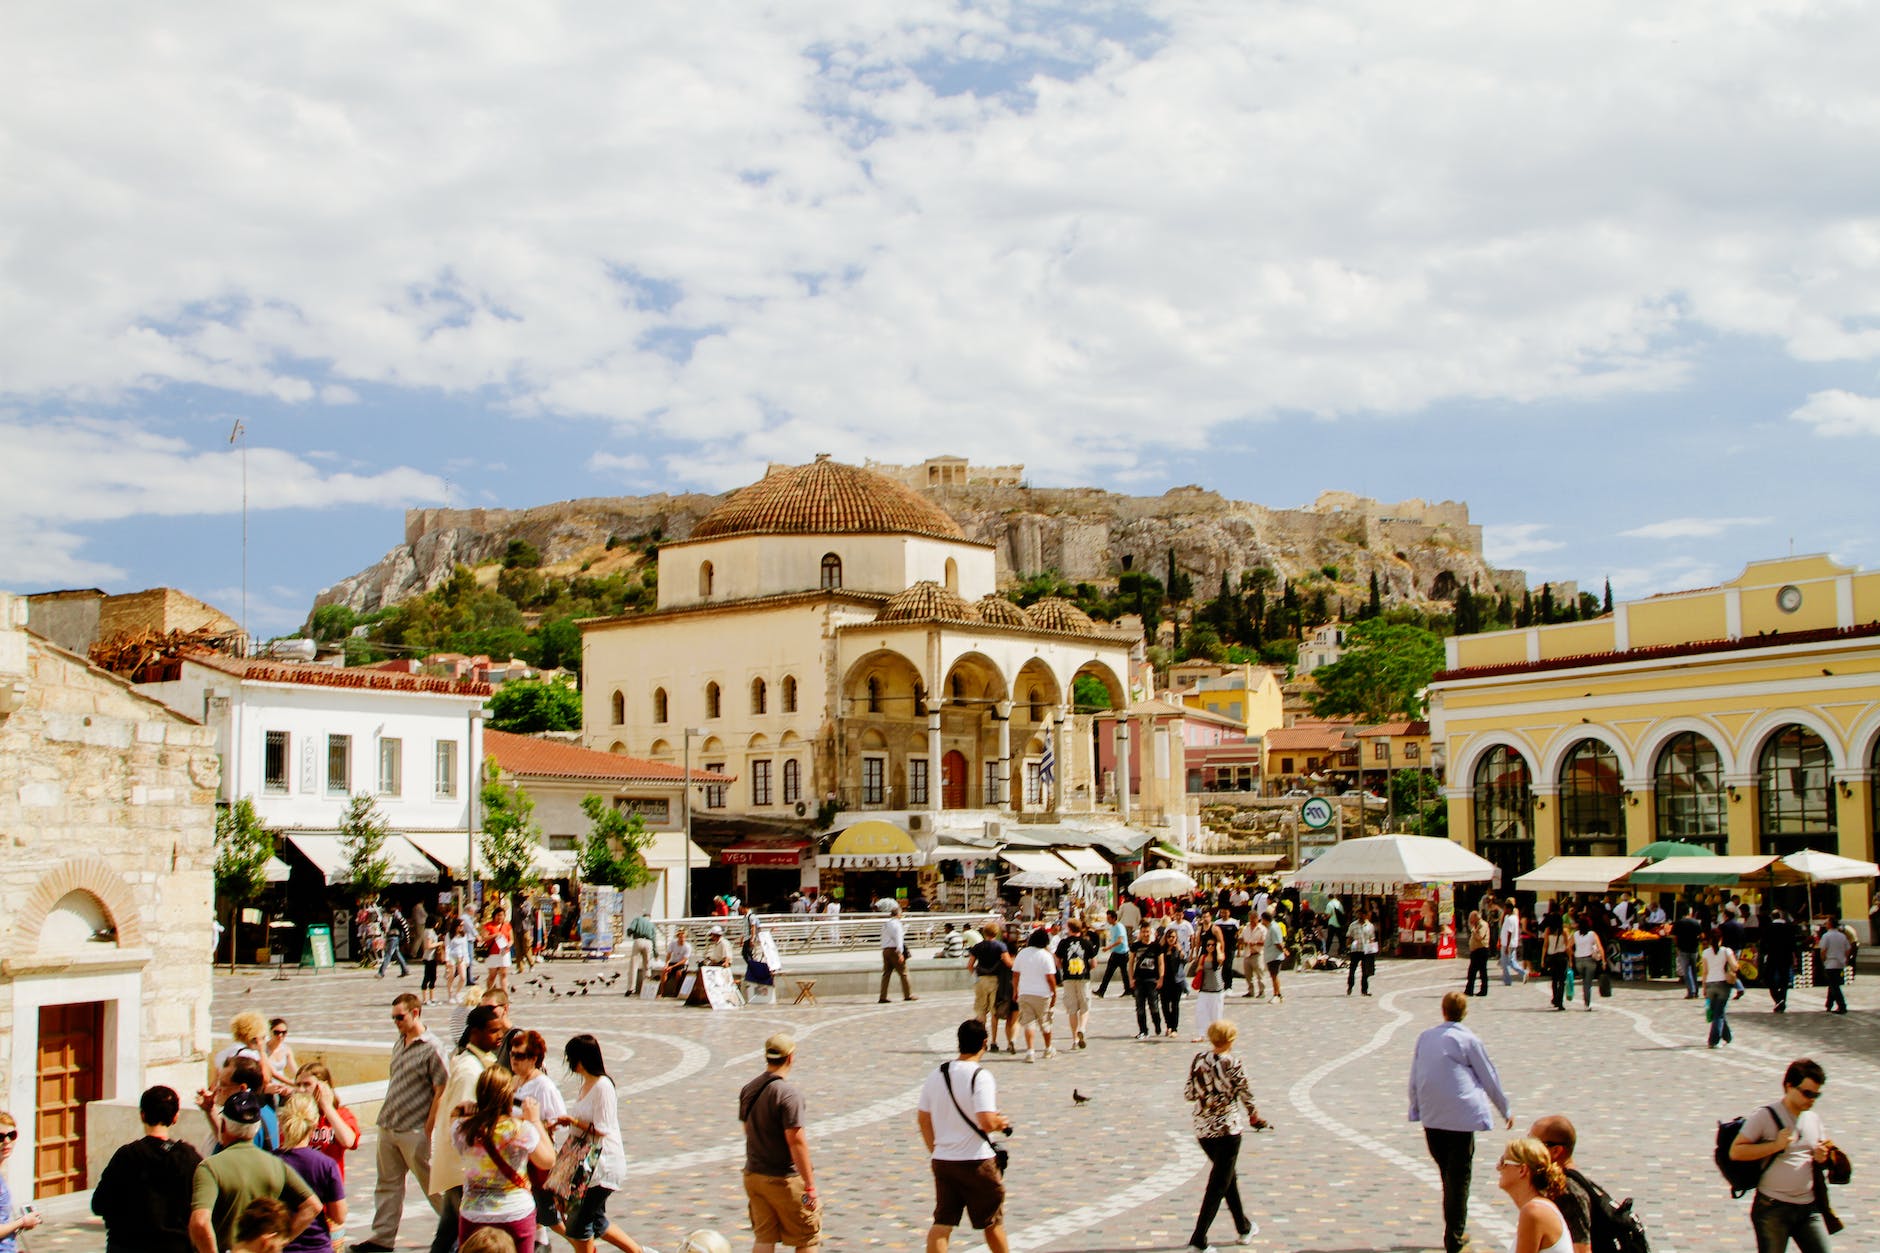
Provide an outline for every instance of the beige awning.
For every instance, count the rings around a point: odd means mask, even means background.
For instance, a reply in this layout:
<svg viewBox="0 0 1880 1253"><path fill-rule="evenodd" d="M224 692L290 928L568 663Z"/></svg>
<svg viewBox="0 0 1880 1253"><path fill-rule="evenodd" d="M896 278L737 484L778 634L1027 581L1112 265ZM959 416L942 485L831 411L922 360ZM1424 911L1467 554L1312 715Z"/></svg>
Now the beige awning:
<svg viewBox="0 0 1880 1253"><path fill-rule="evenodd" d="M1047 851L1035 850L1020 850L1007 848L1000 851L999 857L1020 872L1054 877L1061 882L1074 877L1076 872L1062 860Z"/></svg>
<svg viewBox="0 0 1880 1253"><path fill-rule="evenodd" d="M349 881L349 868L340 836L335 833L315 833L289 832L286 840L318 869L328 884L338 885ZM390 865L390 882L397 884L435 882L439 874L432 861L413 844L411 836L388 834L380 853Z"/></svg>
<svg viewBox="0 0 1880 1253"><path fill-rule="evenodd" d="M1558 856L1539 867L1516 878L1513 882L1517 888L1530 891L1574 892L1603 892L1645 863L1646 858L1626 856Z"/></svg>
<svg viewBox="0 0 1880 1253"><path fill-rule="evenodd" d="M1103 858L1088 847L1055 848L1053 852L1074 870L1083 875L1109 875L1114 873L1112 866Z"/></svg>
<svg viewBox="0 0 1880 1253"><path fill-rule="evenodd" d="M443 868L446 874L454 878L463 877L467 852L465 835L461 833L433 833L409 834L406 838L427 857ZM537 847L532 867L537 875L550 879L567 879L575 874L577 854L574 850Z"/></svg>
<svg viewBox="0 0 1880 1253"><path fill-rule="evenodd" d="M686 862L686 840L683 832L656 832L651 842L640 850L641 858L649 868L683 867ZM709 865L711 860L710 855L695 843L691 847L690 858L692 866L701 867Z"/></svg>

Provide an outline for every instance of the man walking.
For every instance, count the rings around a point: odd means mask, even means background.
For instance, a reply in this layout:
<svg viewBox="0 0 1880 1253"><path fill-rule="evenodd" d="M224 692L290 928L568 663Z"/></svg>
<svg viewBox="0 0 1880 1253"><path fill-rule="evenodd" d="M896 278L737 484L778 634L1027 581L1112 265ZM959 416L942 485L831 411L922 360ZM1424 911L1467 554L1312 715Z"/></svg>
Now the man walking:
<svg viewBox="0 0 1880 1253"><path fill-rule="evenodd" d="M1695 915L1693 906L1687 905L1682 915L1673 924L1673 934L1676 951L1677 975L1686 987L1685 999L1697 999L1699 995L1698 986L1698 956L1704 929Z"/></svg>
<svg viewBox="0 0 1880 1253"><path fill-rule="evenodd" d="M395 906L383 915L384 953L378 966L377 977L383 978L390 963L395 960L399 966L401 979L409 974L409 968L402 951L407 939L406 922L400 910Z"/></svg>
<svg viewBox="0 0 1880 1253"><path fill-rule="evenodd" d="M1827 1222L1816 1202L1815 1165L1826 1161L1831 1144L1816 1109L1825 1083L1825 1069L1806 1057L1790 1063L1783 1078L1783 1101L1748 1115L1729 1151L1732 1160L1765 1162L1750 1213L1758 1253L1784 1253L1791 1239L1805 1253L1827 1253L1830 1247Z"/></svg>
<svg viewBox="0 0 1880 1253"><path fill-rule="evenodd" d="M387 1089L377 1123L375 1210L369 1239L353 1246L355 1253L390 1253L397 1236L405 1200L405 1176L413 1175L423 1193L430 1194L432 1132L449 1072L441 1042L423 1025L418 997L406 992L393 1001L392 1018L398 1033L391 1057Z"/></svg>
<svg viewBox="0 0 1880 1253"><path fill-rule="evenodd" d="M165 1085L147 1089L138 1102L144 1138L117 1149L94 1186L91 1211L104 1220L106 1253L192 1253L189 1225L195 1168L203 1161L195 1147L170 1135L180 1108L179 1094Z"/></svg>
<svg viewBox="0 0 1880 1253"><path fill-rule="evenodd" d="M1465 995L1477 995L1486 996L1488 990L1487 965L1491 943L1489 927L1481 912L1472 910L1469 914L1464 946L1468 964L1465 976ZM1477 993L1478 979L1480 988Z"/></svg>
<svg viewBox="0 0 1880 1253"><path fill-rule="evenodd" d="M1262 917L1265 933L1262 955L1271 988L1271 998L1274 1003L1284 1000L1281 986L1280 973L1285 957L1286 939L1286 930L1284 922L1274 917L1271 909Z"/></svg>
<svg viewBox="0 0 1880 1253"><path fill-rule="evenodd" d="M1152 942L1152 928L1146 921L1138 929L1137 942L1132 952L1132 962L1128 969L1128 984L1134 995L1139 1040L1149 1040L1152 1025L1155 1038L1160 1038L1163 1032L1161 1008L1161 991L1163 956L1161 948Z"/></svg>
<svg viewBox="0 0 1880 1253"><path fill-rule="evenodd" d="M1020 1020L1027 1040L1026 1061L1036 1061L1035 1030L1043 1034L1044 1055L1047 1060L1055 1056L1052 1040L1052 1023L1057 997L1055 960L1048 950L1048 933L1041 928L1033 931L1024 947L1015 958L1013 966Z"/></svg>
<svg viewBox="0 0 1880 1253"><path fill-rule="evenodd" d="M297 1173L274 1155L253 1144L263 1099L253 1093L241 1090L229 1098L224 1107L217 1137L221 1149L195 1169L192 1185L189 1234L196 1253L225 1253L233 1247L235 1222L251 1202L264 1197L292 1205L289 1236L296 1236L311 1224L323 1206Z"/></svg>
<svg viewBox="0 0 1880 1253"><path fill-rule="evenodd" d="M745 1131L746 1154L743 1179L753 1231L753 1253L774 1253L780 1242L802 1253L813 1253L820 1245L821 1211L808 1148L805 1117L806 1105L800 1090L788 1080L797 1047L793 1035L780 1032L765 1041L765 1072L745 1085L739 1093L739 1117Z"/></svg>
<svg viewBox="0 0 1880 1253"><path fill-rule="evenodd" d="M1762 975L1767 985L1775 1013L1786 1013L1789 990L1792 984L1797 943L1796 927L1779 908L1771 911L1764 926L1758 953Z"/></svg>
<svg viewBox="0 0 1880 1253"><path fill-rule="evenodd" d="M1267 928L1263 920L1256 916L1250 920L1250 925L1241 937L1239 945L1243 958L1243 970L1248 986L1242 996L1263 998L1268 990L1264 965L1264 951L1267 934Z"/></svg>
<svg viewBox="0 0 1880 1253"><path fill-rule="evenodd" d="M884 1004L889 1002L888 992L891 979L898 973L904 1001L914 1001L918 999L912 992L906 966L905 933L899 902L890 900L887 904L881 935L882 969L878 1002Z"/></svg>
<svg viewBox="0 0 1880 1253"><path fill-rule="evenodd" d="M1105 975L1094 993L1099 997L1105 997L1112 978L1119 973L1123 974L1126 987L1128 983L1127 968L1129 949L1128 933L1121 923L1117 911L1111 909L1107 914L1107 924L1102 950L1106 957Z"/></svg>
<svg viewBox="0 0 1880 1253"><path fill-rule="evenodd" d="M1370 997L1369 984L1375 972L1377 943L1375 926L1370 922L1368 908L1360 906L1346 935L1348 964L1347 995L1351 995L1354 985L1361 978L1362 996Z"/></svg>
<svg viewBox="0 0 1880 1253"><path fill-rule="evenodd" d="M1816 945L1823 981L1827 991L1824 1009L1829 1013L1847 1014L1848 1010L1843 989L1845 971L1851 960L1853 947L1850 937L1840 926L1838 917L1830 914Z"/></svg>
<svg viewBox="0 0 1880 1253"><path fill-rule="evenodd" d="M1499 937L1500 966L1504 987L1511 986L1514 974L1518 968L1525 984L1526 972L1520 961L1521 929L1521 916L1517 902L1511 897L1502 919Z"/></svg>
<svg viewBox="0 0 1880 1253"><path fill-rule="evenodd" d="M968 950L967 965L975 976L974 993L974 1017L987 1023L989 1031L996 1030L999 1013L999 985L1002 971L1009 971L1013 961L1008 948L1001 938L1002 928L998 922L986 922L983 931L983 937Z"/></svg>
<svg viewBox="0 0 1880 1253"><path fill-rule="evenodd" d="M942 1064L924 1083L918 1102L917 1121L922 1139L930 1155L936 1198L933 1222L926 1239L926 1253L947 1253L951 1236L963 1213L982 1234L991 1253L1010 1253L1003 1221L1004 1181L996 1162L990 1134L1009 1130L1011 1121L998 1111L995 1080L980 1064L988 1039L984 1025L974 1019L960 1024L957 1032L958 1060Z"/></svg>
<svg viewBox="0 0 1880 1253"><path fill-rule="evenodd" d="M1443 1023L1425 1030L1416 1041L1409 1081L1409 1121L1422 1123L1428 1149L1442 1179L1445 1253L1459 1253L1468 1239L1466 1229L1475 1132L1492 1128L1491 1106L1500 1112L1505 1129L1514 1125L1510 1103L1480 1039L1461 1023L1468 1011L1468 997L1453 990L1442 997Z"/></svg>
<svg viewBox="0 0 1880 1253"><path fill-rule="evenodd" d="M1072 917L1067 924L1067 933L1059 943L1057 953L1059 997L1066 1010L1069 1037L1078 1049L1087 1048L1086 1032L1089 1009L1090 976L1097 950L1096 942L1087 934L1080 918ZM979 990L975 989L975 1014L978 1018Z"/></svg>
<svg viewBox="0 0 1880 1253"><path fill-rule="evenodd" d="M642 997L644 984L651 970L655 954L656 931L650 917L642 909L627 927L627 935L629 939L627 977L631 989L626 995Z"/></svg>
<svg viewBox="0 0 1880 1253"><path fill-rule="evenodd" d="M465 1184L463 1164L453 1136L453 1114L461 1105L475 1103L477 1081L485 1069L500 1062L496 1053L508 1034L507 1003L495 1004L486 1002L469 1011L464 1044L450 1061L447 1079L432 1121L429 1193L440 1217L431 1247L432 1253L454 1253L458 1236L458 1220Z"/></svg>
<svg viewBox="0 0 1880 1253"><path fill-rule="evenodd" d="M1555 1201L1565 1223L1574 1253L1591 1253L1592 1227L1594 1208L1591 1192L1594 1187L1577 1169L1573 1159L1577 1143L1577 1132L1570 1120L1560 1115L1549 1115L1535 1121L1528 1133L1529 1137L1540 1141L1566 1176L1566 1189Z"/></svg>

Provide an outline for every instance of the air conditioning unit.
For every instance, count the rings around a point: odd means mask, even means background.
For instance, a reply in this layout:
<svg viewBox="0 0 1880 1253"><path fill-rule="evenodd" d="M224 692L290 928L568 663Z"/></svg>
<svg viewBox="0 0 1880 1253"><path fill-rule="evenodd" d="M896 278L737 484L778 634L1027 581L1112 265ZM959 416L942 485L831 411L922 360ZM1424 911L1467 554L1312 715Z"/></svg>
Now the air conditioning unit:
<svg viewBox="0 0 1880 1253"><path fill-rule="evenodd" d="M908 818L908 828L910 833L917 834L929 831L931 827L931 820L929 815L923 814L910 814Z"/></svg>
<svg viewBox="0 0 1880 1253"><path fill-rule="evenodd" d="M987 840L996 842L1002 839L1002 820L992 819L984 822L984 836Z"/></svg>

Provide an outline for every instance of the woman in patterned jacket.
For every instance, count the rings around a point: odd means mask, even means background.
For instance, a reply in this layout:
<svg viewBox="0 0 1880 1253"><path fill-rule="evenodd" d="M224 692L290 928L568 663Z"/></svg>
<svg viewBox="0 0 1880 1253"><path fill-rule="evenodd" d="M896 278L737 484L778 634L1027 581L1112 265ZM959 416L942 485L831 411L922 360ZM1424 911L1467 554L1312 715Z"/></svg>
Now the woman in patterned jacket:
<svg viewBox="0 0 1880 1253"><path fill-rule="evenodd" d="M1212 1048L1194 1056L1183 1095L1195 1105L1194 1120L1196 1135L1211 1164L1206 1190L1189 1248L1192 1253L1209 1253L1208 1231L1225 1199L1241 1244L1249 1244L1259 1228L1245 1212L1237 1182L1237 1162L1243 1129L1264 1127L1243 1068L1231 1050L1239 1032L1231 1021L1220 1018L1208 1024L1207 1036Z"/></svg>

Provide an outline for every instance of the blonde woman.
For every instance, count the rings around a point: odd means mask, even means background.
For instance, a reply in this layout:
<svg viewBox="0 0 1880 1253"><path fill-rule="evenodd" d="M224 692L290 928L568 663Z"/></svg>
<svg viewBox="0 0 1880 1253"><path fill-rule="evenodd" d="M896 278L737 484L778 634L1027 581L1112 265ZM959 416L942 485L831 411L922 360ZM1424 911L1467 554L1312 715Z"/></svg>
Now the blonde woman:
<svg viewBox="0 0 1880 1253"><path fill-rule="evenodd" d="M1518 1225L1509 1253L1572 1253L1572 1245L1565 1221L1555 1202L1566 1188L1565 1174L1541 1141L1530 1137L1511 1140L1497 1164L1498 1186L1508 1194L1518 1211Z"/></svg>
<svg viewBox="0 0 1880 1253"><path fill-rule="evenodd" d="M347 1215L345 1182L330 1157L309 1143L321 1120L321 1111L314 1097L303 1091L288 1098L279 1111L281 1142L280 1159L297 1173L322 1204L321 1213L291 1243L297 1253L329 1253L333 1248L332 1232L343 1231Z"/></svg>
<svg viewBox="0 0 1880 1253"><path fill-rule="evenodd" d="M17 1237L20 1232L32 1230L40 1225L41 1219L37 1213L27 1213L16 1217L13 1197L7 1182L5 1166L11 1157L18 1142L17 1124L9 1112L0 1109L0 1253L13 1253L17 1248Z"/></svg>
<svg viewBox="0 0 1880 1253"><path fill-rule="evenodd" d="M218 1082L225 1085L230 1083L234 1061L239 1058L251 1058L261 1067L264 1094L292 1092L292 1085L284 1081L269 1060L267 1041L270 1028L268 1019L259 1012L247 1011L235 1016L230 1023L229 1030L234 1043L217 1054L215 1060Z"/></svg>
<svg viewBox="0 0 1880 1253"><path fill-rule="evenodd" d="M1244 1129L1263 1125L1241 1062L1230 1052L1238 1034L1233 1022L1218 1018L1205 1028L1210 1047L1193 1058L1183 1095L1195 1104L1194 1123L1197 1139L1212 1167L1189 1247L1191 1253L1209 1251L1208 1231L1225 1200L1237 1232L1237 1243L1248 1244L1259 1228L1245 1212L1237 1182L1237 1161Z"/></svg>

